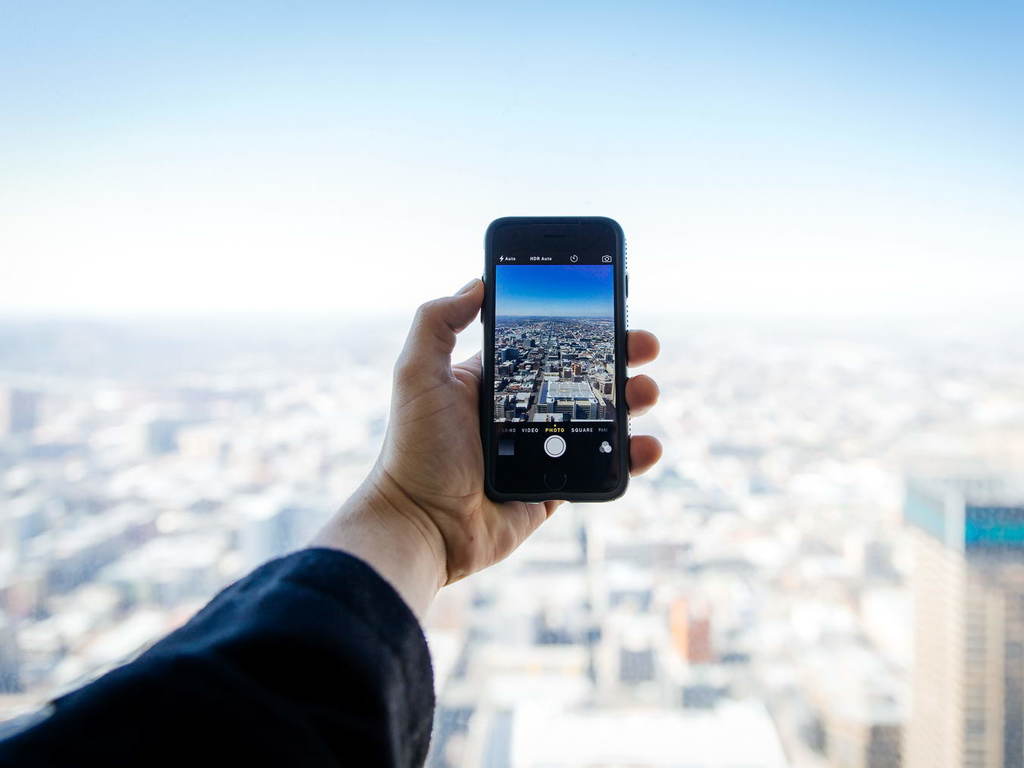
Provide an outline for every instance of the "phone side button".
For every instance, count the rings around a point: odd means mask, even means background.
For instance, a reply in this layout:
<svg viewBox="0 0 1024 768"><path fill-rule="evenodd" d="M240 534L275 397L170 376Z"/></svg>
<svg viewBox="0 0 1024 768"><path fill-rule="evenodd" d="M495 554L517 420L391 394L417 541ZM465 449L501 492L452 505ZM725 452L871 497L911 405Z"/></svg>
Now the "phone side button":
<svg viewBox="0 0 1024 768"><path fill-rule="evenodd" d="M564 472L554 471L550 471L544 474L544 482L547 488L551 490L561 490L566 485L567 477Z"/></svg>

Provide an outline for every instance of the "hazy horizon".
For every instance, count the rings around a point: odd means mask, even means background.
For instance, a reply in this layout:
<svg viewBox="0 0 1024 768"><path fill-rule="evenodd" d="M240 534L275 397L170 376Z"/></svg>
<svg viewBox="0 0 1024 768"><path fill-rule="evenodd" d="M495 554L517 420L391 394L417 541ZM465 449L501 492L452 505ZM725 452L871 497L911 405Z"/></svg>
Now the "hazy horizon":
<svg viewBox="0 0 1024 768"><path fill-rule="evenodd" d="M0 34L6 108L0 128L5 157L0 246L8 267L0 284L0 310L21 313L178 313L403 309L454 291L482 269L484 228L501 215L608 215L621 222L629 242L630 297L635 307L777 314L1019 313L1019 286L1024 280L1024 184L1021 7L912 4L886 14L871 6L798 2L781 7L763 5L519 6L438 7L394 13L386 7L205 6L187 14L172 6L24 5L10 9Z"/></svg>

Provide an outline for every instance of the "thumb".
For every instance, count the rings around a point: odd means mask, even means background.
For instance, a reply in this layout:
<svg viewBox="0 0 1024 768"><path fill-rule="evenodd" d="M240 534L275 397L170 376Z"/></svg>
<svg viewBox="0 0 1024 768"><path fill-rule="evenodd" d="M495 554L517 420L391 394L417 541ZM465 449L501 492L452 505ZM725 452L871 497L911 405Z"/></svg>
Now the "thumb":
<svg viewBox="0 0 1024 768"><path fill-rule="evenodd" d="M432 300L420 306L417 311L396 368L398 376L441 376L450 375L450 356L455 346L457 334L466 328L479 312L484 294L482 281L475 277L452 296Z"/></svg>

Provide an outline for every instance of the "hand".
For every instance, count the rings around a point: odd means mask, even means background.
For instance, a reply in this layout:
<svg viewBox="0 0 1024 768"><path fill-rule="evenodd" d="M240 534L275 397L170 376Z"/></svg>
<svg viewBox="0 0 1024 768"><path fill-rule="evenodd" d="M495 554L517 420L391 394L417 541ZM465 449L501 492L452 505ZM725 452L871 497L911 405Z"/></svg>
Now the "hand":
<svg viewBox="0 0 1024 768"><path fill-rule="evenodd" d="M458 334L477 317L483 298L483 283L475 278L455 295L429 302L420 307L395 370L390 418L382 452L367 481L340 514L343 528L348 515L349 533L360 527L361 551L355 552L376 567L397 571L391 581L409 582L416 596L410 597L396 584L415 611L427 593L426 605L438 588L504 559L553 513L561 501L493 503L484 493L484 468L479 426L480 353L454 366L450 359ZM658 387L651 378L640 374L626 381L626 404L634 415L648 410L658 399ZM651 436L636 436L630 440L631 475L643 473L659 460L661 443ZM658 339L646 331L633 331L628 336L628 363L633 367L653 360L659 351ZM432 585L412 585L415 570ZM388 558L369 550L375 547L393 551ZM393 561L382 565L369 556ZM322 535L318 543L333 544ZM354 526L355 519L366 523Z"/></svg>

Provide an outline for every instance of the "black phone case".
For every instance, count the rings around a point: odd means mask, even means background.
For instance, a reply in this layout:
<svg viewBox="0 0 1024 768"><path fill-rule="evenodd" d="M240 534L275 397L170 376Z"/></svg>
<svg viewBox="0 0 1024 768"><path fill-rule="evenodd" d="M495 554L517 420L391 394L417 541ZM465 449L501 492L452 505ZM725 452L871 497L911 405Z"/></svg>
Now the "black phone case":
<svg viewBox="0 0 1024 768"><path fill-rule="evenodd" d="M503 217L491 222L485 234L485 268L483 278L485 285L485 296L481 314L484 330L482 369L483 373L479 400L482 447L484 456L485 494L492 500L500 502L509 501L539 502L549 500L588 502L612 501L624 494L629 483L629 447L630 429L628 409L625 403L627 318L626 304L627 290L627 260L625 237L622 228L615 220L605 217ZM603 222L614 230L618 255L614 262L616 408L619 444L615 448L619 463L620 484L609 491L581 492L506 493L495 489L493 479L494 459L489 448L494 427L493 416L494 342L494 292L495 268L493 248L493 232L497 226L510 223L536 224L545 222L555 224L562 222Z"/></svg>

